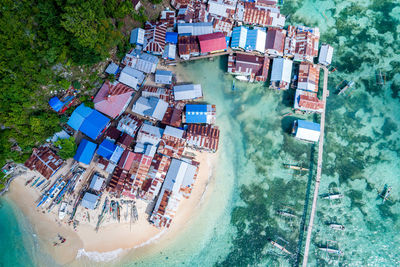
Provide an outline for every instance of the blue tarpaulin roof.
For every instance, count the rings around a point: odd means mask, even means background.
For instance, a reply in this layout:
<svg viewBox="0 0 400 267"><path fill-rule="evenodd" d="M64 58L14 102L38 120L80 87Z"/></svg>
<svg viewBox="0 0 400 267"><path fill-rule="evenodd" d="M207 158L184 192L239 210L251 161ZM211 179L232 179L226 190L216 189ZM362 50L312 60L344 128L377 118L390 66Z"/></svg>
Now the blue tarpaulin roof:
<svg viewBox="0 0 400 267"><path fill-rule="evenodd" d="M193 105L189 104L187 105L186 106L186 111L185 115L186 119L186 123L207 123L207 105Z"/></svg>
<svg viewBox="0 0 400 267"><path fill-rule="evenodd" d="M67 124L75 130L78 131L84 121L93 111L94 110L88 107L86 107L83 103L75 109L72 114L67 123Z"/></svg>
<svg viewBox="0 0 400 267"><path fill-rule="evenodd" d="M97 146L95 143L91 142L86 139L82 139L82 140L79 145L75 155L74 158L76 160L79 162L86 164L90 164L92 158Z"/></svg>
<svg viewBox="0 0 400 267"><path fill-rule="evenodd" d="M320 124L308 121L302 120L298 120L298 128L303 128L311 130L318 131L319 133L320 129Z"/></svg>
<svg viewBox="0 0 400 267"><path fill-rule="evenodd" d="M58 97L55 96L49 100L49 105L57 112L61 110L61 109L64 105L64 103L60 101Z"/></svg>
<svg viewBox="0 0 400 267"><path fill-rule="evenodd" d="M178 40L178 33L176 32L166 32L166 36L165 39L166 43L170 43L177 44Z"/></svg>
<svg viewBox="0 0 400 267"><path fill-rule="evenodd" d="M96 153L101 156L107 159L110 159L114 152L116 148L116 145L111 141L107 139L105 139L99 146L99 147Z"/></svg>
<svg viewBox="0 0 400 267"><path fill-rule="evenodd" d="M93 110L93 111L84 121L81 125L79 129L80 131L86 135L94 140L98 137L105 128L109 122L111 120L101 113L95 110Z"/></svg>

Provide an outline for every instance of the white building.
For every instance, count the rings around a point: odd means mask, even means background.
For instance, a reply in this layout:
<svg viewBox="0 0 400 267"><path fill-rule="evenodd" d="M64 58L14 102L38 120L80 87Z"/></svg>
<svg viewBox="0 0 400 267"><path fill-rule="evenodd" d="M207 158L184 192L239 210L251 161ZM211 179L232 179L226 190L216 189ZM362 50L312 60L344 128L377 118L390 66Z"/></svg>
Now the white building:
<svg viewBox="0 0 400 267"><path fill-rule="evenodd" d="M333 55L334 49L333 47L327 44L323 44L321 47L318 61L319 61L320 64L327 66L331 64Z"/></svg>
<svg viewBox="0 0 400 267"><path fill-rule="evenodd" d="M174 92L174 97L175 101L184 100L191 100L203 97L201 85L199 84L187 84L185 85L180 85L174 86L173 90Z"/></svg>
<svg viewBox="0 0 400 267"><path fill-rule="evenodd" d="M298 139L305 141L312 142L317 142L319 141L320 133L320 124L308 121L302 120L296 120L294 123L294 129L293 127L295 137Z"/></svg>

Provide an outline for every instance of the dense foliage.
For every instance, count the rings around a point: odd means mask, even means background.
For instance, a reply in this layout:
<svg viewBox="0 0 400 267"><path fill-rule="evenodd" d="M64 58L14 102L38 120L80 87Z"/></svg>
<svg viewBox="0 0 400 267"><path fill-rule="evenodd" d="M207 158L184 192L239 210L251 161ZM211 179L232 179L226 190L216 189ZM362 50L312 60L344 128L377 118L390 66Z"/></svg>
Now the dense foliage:
<svg viewBox="0 0 400 267"><path fill-rule="evenodd" d="M77 147L74 136L67 139L59 139L59 140L55 142L55 145L60 148L60 149L57 154L63 159L66 159L71 158L75 155Z"/></svg>
<svg viewBox="0 0 400 267"><path fill-rule="evenodd" d="M67 89L71 82L70 68L74 66L92 65L110 56L110 50L125 40L124 36L118 29L123 22L122 18L134 15L131 1L125 0L4 0L0 4L0 128L0 166L8 159L23 161L28 155L33 147L38 145L60 128L60 117L54 112L50 110L47 104L51 91Z"/></svg>

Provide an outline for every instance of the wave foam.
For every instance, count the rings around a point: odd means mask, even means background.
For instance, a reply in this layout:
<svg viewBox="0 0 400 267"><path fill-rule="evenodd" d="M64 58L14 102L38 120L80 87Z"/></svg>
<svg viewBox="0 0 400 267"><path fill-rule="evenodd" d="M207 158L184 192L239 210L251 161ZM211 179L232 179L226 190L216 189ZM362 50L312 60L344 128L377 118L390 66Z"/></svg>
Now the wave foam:
<svg viewBox="0 0 400 267"><path fill-rule="evenodd" d="M122 248L107 252L103 252L91 251L88 252L83 249L78 250L78 252L76 258L78 259L82 257L86 257L90 260L96 262L108 262L114 260L118 257L124 252L124 249L120 249Z"/></svg>

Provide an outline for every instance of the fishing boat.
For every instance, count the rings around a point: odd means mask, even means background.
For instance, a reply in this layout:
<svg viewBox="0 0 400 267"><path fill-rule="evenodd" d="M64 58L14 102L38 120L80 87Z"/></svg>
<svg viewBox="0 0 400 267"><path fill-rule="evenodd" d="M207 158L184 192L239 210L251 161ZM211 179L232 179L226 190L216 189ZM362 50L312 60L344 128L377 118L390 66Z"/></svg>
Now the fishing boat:
<svg viewBox="0 0 400 267"><path fill-rule="evenodd" d="M290 213L286 211L280 210L278 210L277 213L278 214L282 216L291 218L298 217L294 214Z"/></svg>
<svg viewBox="0 0 400 267"><path fill-rule="evenodd" d="M381 198L382 196L383 202L383 203L388 199L392 189L393 188L385 184L384 188L380 195Z"/></svg>
<svg viewBox="0 0 400 267"><path fill-rule="evenodd" d="M45 201L47 201L48 198L53 192L57 187L59 185L61 177L53 184L53 185L50 189L43 194L41 199L37 206L35 207L38 207L42 205Z"/></svg>
<svg viewBox="0 0 400 267"><path fill-rule="evenodd" d="M32 188L36 183L37 183L40 178L39 176L31 185Z"/></svg>
<svg viewBox="0 0 400 267"><path fill-rule="evenodd" d="M35 187L36 188L37 188L41 185L47 180L45 179L44 179L38 183Z"/></svg>
<svg viewBox="0 0 400 267"><path fill-rule="evenodd" d="M347 82L347 84L339 91L338 95L340 95L344 93L347 89L351 88L354 84L354 82L352 81L351 81Z"/></svg>
<svg viewBox="0 0 400 267"><path fill-rule="evenodd" d="M35 177L32 178L26 181L25 186L27 186L31 181L32 183L32 181Z"/></svg>
<svg viewBox="0 0 400 267"><path fill-rule="evenodd" d="M345 230L345 226L343 225L332 223L333 224L329 224L329 227L334 230L337 230L341 231Z"/></svg>
<svg viewBox="0 0 400 267"><path fill-rule="evenodd" d="M119 223L120 221L120 208L121 208L118 202L117 203L117 217Z"/></svg>
<svg viewBox="0 0 400 267"><path fill-rule="evenodd" d="M62 220L66 215L67 202L62 202L60 206L59 213L59 219Z"/></svg>
<svg viewBox="0 0 400 267"><path fill-rule="evenodd" d="M287 254L291 255L293 254L286 249L286 248L274 241L270 241L270 242L273 246L286 253Z"/></svg>
<svg viewBox="0 0 400 267"><path fill-rule="evenodd" d="M319 247L318 249L325 252L332 254L342 255L344 253L341 250L327 247Z"/></svg>
<svg viewBox="0 0 400 267"><path fill-rule="evenodd" d="M50 185L51 181L48 181L48 182L44 184L40 190L43 191Z"/></svg>
<svg viewBox="0 0 400 267"><path fill-rule="evenodd" d="M305 171L310 171L308 170L310 169L306 168L300 166L289 164L284 164L284 167L296 170Z"/></svg>
<svg viewBox="0 0 400 267"><path fill-rule="evenodd" d="M236 76L234 77L240 81L244 81L248 82L249 80L249 78L245 76L241 75Z"/></svg>
<svg viewBox="0 0 400 267"><path fill-rule="evenodd" d="M47 199L44 204L46 205L47 204L52 202L57 196L64 187L66 183L64 180L62 180L52 193L51 193Z"/></svg>
<svg viewBox="0 0 400 267"><path fill-rule="evenodd" d="M332 193L334 194L330 194L323 196L322 195L322 199L326 199L330 200L341 199L345 196L339 193Z"/></svg>

